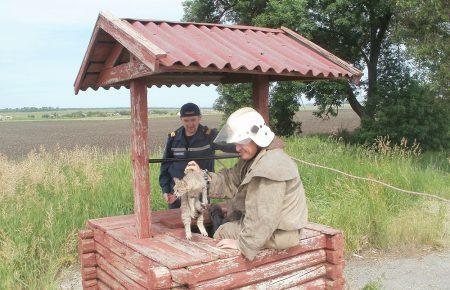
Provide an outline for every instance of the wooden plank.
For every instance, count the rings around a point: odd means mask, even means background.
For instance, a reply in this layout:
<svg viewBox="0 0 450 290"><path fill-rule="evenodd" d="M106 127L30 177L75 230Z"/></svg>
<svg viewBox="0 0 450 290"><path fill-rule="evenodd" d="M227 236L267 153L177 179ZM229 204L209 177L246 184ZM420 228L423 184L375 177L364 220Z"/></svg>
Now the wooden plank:
<svg viewBox="0 0 450 290"><path fill-rule="evenodd" d="M331 263L332 264L340 264L344 262L344 252L342 247L340 250L326 250L327 262Z"/></svg>
<svg viewBox="0 0 450 290"><path fill-rule="evenodd" d="M343 272L345 264L343 261L342 263L338 264L331 264L327 263L326 267L326 271L327 277L331 280L337 280L343 277Z"/></svg>
<svg viewBox="0 0 450 290"><path fill-rule="evenodd" d="M97 265L95 253L88 253L86 254L81 254L80 257L81 266L84 268L89 267L94 267Z"/></svg>
<svg viewBox="0 0 450 290"><path fill-rule="evenodd" d="M123 286L111 276L103 270L99 268L98 271L98 279L105 285L103 286L102 284L102 287L106 286L107 287L106 289L124 290L127 289Z"/></svg>
<svg viewBox="0 0 450 290"><path fill-rule="evenodd" d="M113 229L125 227L132 225L135 225L136 221L135 215L133 214L131 215L125 215L119 216L107 217L96 219L92 219L87 221L88 225L93 228L102 230L104 232Z"/></svg>
<svg viewBox="0 0 450 290"><path fill-rule="evenodd" d="M140 62L136 61L132 61L110 68L105 68L101 71L96 84L97 87L108 86L120 83L129 81L133 79L139 78L150 75L153 73L146 65Z"/></svg>
<svg viewBox="0 0 450 290"><path fill-rule="evenodd" d="M97 20L97 22L95 26L89 42L88 47L85 53L81 66L74 84L74 90L76 95L77 95L81 87L84 80L85 74L87 70L89 63L89 59L90 55L92 52L93 46L98 35L100 29L98 25L99 20Z"/></svg>
<svg viewBox="0 0 450 290"><path fill-rule="evenodd" d="M282 275L290 273L297 270L302 269L323 263L326 258L324 249L307 253L260 266L247 271L244 271L226 275L213 280L202 282L195 285L195 289L218 289L242 287L248 285L264 281L269 279L273 279ZM323 272L326 272L324 268Z"/></svg>
<svg viewBox="0 0 450 290"><path fill-rule="evenodd" d="M95 243L93 239L81 239L79 243L79 249L80 253L85 254L83 253L88 253L96 251L95 250Z"/></svg>
<svg viewBox="0 0 450 290"><path fill-rule="evenodd" d="M124 48L120 43L116 43L113 48L111 52L106 60L104 64L104 69L108 69L114 67Z"/></svg>
<svg viewBox="0 0 450 290"><path fill-rule="evenodd" d="M297 271L272 279L267 280L256 284L240 288L241 289L284 289L296 286L300 286L305 283L309 281L313 281L321 276L325 275L326 271L325 267L322 263L322 265L315 265L311 267Z"/></svg>
<svg viewBox="0 0 450 290"><path fill-rule="evenodd" d="M345 284L345 280L342 276L341 278L333 281L334 280L326 280L326 289L340 290L344 289Z"/></svg>
<svg viewBox="0 0 450 290"><path fill-rule="evenodd" d="M94 238L96 242L102 245L121 257L137 267L143 271L147 273L152 266L156 266L157 264L148 258L126 246L103 232L99 230L95 230L95 238Z"/></svg>
<svg viewBox="0 0 450 290"><path fill-rule="evenodd" d="M88 67L87 72L91 72L98 73L103 69L104 65L103 63L93 63L91 61Z"/></svg>
<svg viewBox="0 0 450 290"><path fill-rule="evenodd" d="M221 249L217 247L218 241L211 238L202 236L201 234L193 233L191 242L197 247L212 254L213 255L219 258L227 258L239 255L238 254L238 251L233 249ZM180 239L185 239L185 233L183 228L182 231L167 233Z"/></svg>
<svg viewBox="0 0 450 290"><path fill-rule="evenodd" d="M149 280L153 280L152 278L129 262L112 252L100 244L96 242L96 250L99 255L103 258L111 265L135 282L139 284L144 287L149 287Z"/></svg>
<svg viewBox="0 0 450 290"><path fill-rule="evenodd" d="M83 280L82 283L83 289L86 289L91 287L95 287L97 284L97 280L95 279L91 280Z"/></svg>
<svg viewBox="0 0 450 290"><path fill-rule="evenodd" d="M118 229L109 231L109 234L115 239L145 256L158 263L171 269L175 269L193 265L200 263L202 261L176 249L165 243L151 239L136 239L133 234L131 234L127 228Z"/></svg>
<svg viewBox="0 0 450 290"><path fill-rule="evenodd" d="M101 281L97 281L97 285L99 290L110 290L113 288L111 288Z"/></svg>
<svg viewBox="0 0 450 290"><path fill-rule="evenodd" d="M85 268L81 268L81 276L83 280L89 280L96 279L97 275L96 274L96 267L87 267Z"/></svg>
<svg viewBox="0 0 450 290"><path fill-rule="evenodd" d="M82 82L82 84L80 88L84 90L90 87L94 88L92 89L97 89L98 87L96 86L98 77L98 74L96 73L86 73L86 74Z"/></svg>
<svg viewBox="0 0 450 290"><path fill-rule="evenodd" d="M301 240L297 246L284 250L279 251L272 249L266 249L259 252L253 261L248 261L241 255L237 255L231 258L218 260L198 265L187 267L191 274L189 278L190 280L185 282L195 283L199 281L203 281L223 276L241 271L245 271L262 265L274 262L291 257L300 255L304 253L325 248L326 239L325 235L321 235L310 238ZM175 280L175 275L178 275L176 271L171 271ZM181 283L182 277L176 281ZM184 278L183 273L180 273Z"/></svg>
<svg viewBox="0 0 450 290"><path fill-rule="evenodd" d="M257 111L262 115L264 119L266 124L269 124L269 108L268 104L269 92L269 81L268 76L255 76L255 79L253 83L253 108Z"/></svg>
<svg viewBox="0 0 450 290"><path fill-rule="evenodd" d="M78 237L81 239L89 239L94 237L94 232L90 229L86 230L80 230L78 233Z"/></svg>
<svg viewBox="0 0 450 290"><path fill-rule="evenodd" d="M321 277L305 283L291 287L285 289L288 290L321 290L326 288L326 284L327 280L326 278Z"/></svg>
<svg viewBox="0 0 450 290"><path fill-rule="evenodd" d="M362 74L362 72L349 63L343 60L321 47L300 35L290 29L285 27L280 28L288 35L307 47L312 50L323 56L332 62L345 69L349 71L350 73L360 77Z"/></svg>
<svg viewBox="0 0 450 290"><path fill-rule="evenodd" d="M321 232L322 233L329 235L334 235L342 233L342 231L320 224L310 222L305 228Z"/></svg>
<svg viewBox="0 0 450 290"><path fill-rule="evenodd" d="M153 238L169 245L185 253L198 259L202 262L209 262L215 260L219 258L219 256L212 253L204 250L199 247L197 247L195 243L189 241L184 238L179 238L169 235L160 235Z"/></svg>
<svg viewBox="0 0 450 290"><path fill-rule="evenodd" d="M146 83L141 79L136 79L131 81L130 91L131 93L131 117L132 137L131 137L133 177L134 205L134 211L136 218L137 237L141 239L150 237L151 216L150 199L150 185L148 159L148 119L147 90Z"/></svg>
<svg viewBox="0 0 450 290"><path fill-rule="evenodd" d="M100 255L98 253L96 256L100 269L101 269L112 277L116 280L122 285L126 288L139 289L146 289L131 279L123 273L113 266ZM98 271L98 275L100 278L100 271Z"/></svg>
<svg viewBox="0 0 450 290"><path fill-rule="evenodd" d="M344 239L342 233L340 233L333 236L329 236L327 240L326 248L332 250L343 250L344 246Z"/></svg>
<svg viewBox="0 0 450 290"><path fill-rule="evenodd" d="M104 62L107 58L107 57L110 53L113 47L113 45L109 43L100 43L96 42L93 48L93 51L89 59L90 62Z"/></svg>
<svg viewBox="0 0 450 290"><path fill-rule="evenodd" d="M111 14L106 12L101 12L99 16L99 26L113 37L126 48L143 63L153 71L157 71L159 66L159 58L166 56L166 52L165 52L140 34L127 22L115 17Z"/></svg>

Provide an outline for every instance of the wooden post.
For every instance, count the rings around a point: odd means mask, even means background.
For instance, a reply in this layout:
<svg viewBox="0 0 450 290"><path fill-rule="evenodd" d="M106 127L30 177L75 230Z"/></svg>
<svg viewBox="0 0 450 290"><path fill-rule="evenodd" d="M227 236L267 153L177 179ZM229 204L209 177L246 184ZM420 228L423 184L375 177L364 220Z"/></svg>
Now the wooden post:
<svg viewBox="0 0 450 290"><path fill-rule="evenodd" d="M254 109L258 111L263 117L266 123L269 124L269 108L268 104L269 88L269 81L268 76L256 76L253 82L253 105Z"/></svg>
<svg viewBox="0 0 450 290"><path fill-rule="evenodd" d="M132 146L133 187L134 193L134 211L136 219L137 238L148 238L150 235L151 217L150 198L150 188L148 154L148 145L147 141L148 131L147 89L146 84L142 79L135 79L131 81L130 89L131 95L131 114L132 136L131 140Z"/></svg>

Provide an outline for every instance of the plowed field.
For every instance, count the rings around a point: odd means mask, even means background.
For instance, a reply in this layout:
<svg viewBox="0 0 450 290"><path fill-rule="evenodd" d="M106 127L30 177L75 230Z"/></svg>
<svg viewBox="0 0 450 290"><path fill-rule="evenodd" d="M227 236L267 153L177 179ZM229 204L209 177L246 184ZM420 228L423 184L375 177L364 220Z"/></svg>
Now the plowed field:
<svg viewBox="0 0 450 290"><path fill-rule="evenodd" d="M118 150L123 151L128 149L130 145L130 120L120 120L78 120L56 121L32 121L10 122L0 122L0 153L12 159L19 159L25 156L33 149L39 149L42 145L48 152L60 148L72 149L77 146L95 146L105 150ZM338 117L327 120L316 119L310 111L302 111L297 114L296 118L303 123L302 128L304 135L319 133L331 133L343 128L352 130L359 125L359 119L352 110L341 110ZM149 120L149 141L151 150L158 150L163 147L168 133L180 126L178 117L169 117L165 118L155 118ZM217 127L221 121L221 115L203 116L202 124L212 127Z"/></svg>

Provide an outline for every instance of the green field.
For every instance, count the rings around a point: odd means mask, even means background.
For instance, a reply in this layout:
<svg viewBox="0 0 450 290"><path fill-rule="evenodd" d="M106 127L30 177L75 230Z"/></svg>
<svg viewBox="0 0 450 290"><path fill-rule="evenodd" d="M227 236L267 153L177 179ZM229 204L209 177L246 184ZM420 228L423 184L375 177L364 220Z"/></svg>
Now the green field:
<svg viewBox="0 0 450 290"><path fill-rule="evenodd" d="M87 219L133 213L130 156L111 152L103 152L93 149L62 150L54 153L31 153L25 160L13 161L0 156L0 251L0 289L14 289L21 288L42 289L57 288L56 277L61 269L77 262L77 231L82 228ZM345 235L347 255L366 248L393 249L408 249L429 245L433 247L444 247L448 241L448 205L393 191L377 185L351 179L320 169L299 165L299 170L306 190L310 212L310 220L342 229ZM387 147L382 144L371 148L351 146L330 139L308 138L287 138L287 152L294 157L336 168L356 175L375 178L405 189L427 192L450 198L450 186L448 153L428 153L424 155L397 147ZM158 185L158 165L150 165L153 211L165 208ZM231 166L233 161L227 160L226 165ZM383 148L382 153L375 149Z"/></svg>
<svg viewBox="0 0 450 290"><path fill-rule="evenodd" d="M78 120L82 119L91 120L116 119L130 119L130 108L66 108L68 109L61 108L56 109L46 110L5 110L7 109L0 110L0 121L36 121L59 120ZM176 116L179 110L178 108L149 108L149 118L166 117L171 117ZM207 108L201 110L204 115L218 114L218 112L212 109Z"/></svg>

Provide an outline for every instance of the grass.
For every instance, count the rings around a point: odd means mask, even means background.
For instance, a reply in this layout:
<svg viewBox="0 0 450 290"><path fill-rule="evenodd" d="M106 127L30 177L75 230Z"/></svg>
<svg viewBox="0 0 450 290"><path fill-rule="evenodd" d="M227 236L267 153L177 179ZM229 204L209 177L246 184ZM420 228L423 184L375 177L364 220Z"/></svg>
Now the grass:
<svg viewBox="0 0 450 290"><path fill-rule="evenodd" d="M82 228L87 219L133 213L133 197L131 183L131 165L129 156L113 152L105 153L93 148L81 148L52 154L43 151L31 153L23 161L12 161L0 156L0 271L0 289L30 288L35 289L57 288L55 279L60 269L77 262L77 231ZM375 247L384 249L421 246L425 244L440 247L448 240L447 216L448 208L438 203L392 191L379 186L349 179L324 170L299 165L299 169L307 194L311 220L344 230L347 252L355 252L367 247ZM287 152L295 157L340 169L356 175L373 177L403 188L435 194L450 198L450 179L448 175L448 161L442 161L442 153L437 154L439 161L431 155L425 157L417 156L406 150L391 149L378 153L372 148L365 148L346 145L335 141L311 137L311 138L287 138ZM158 184L158 165L150 165L152 188L152 209L156 210L166 208ZM225 160L225 165L230 166L233 161Z"/></svg>

